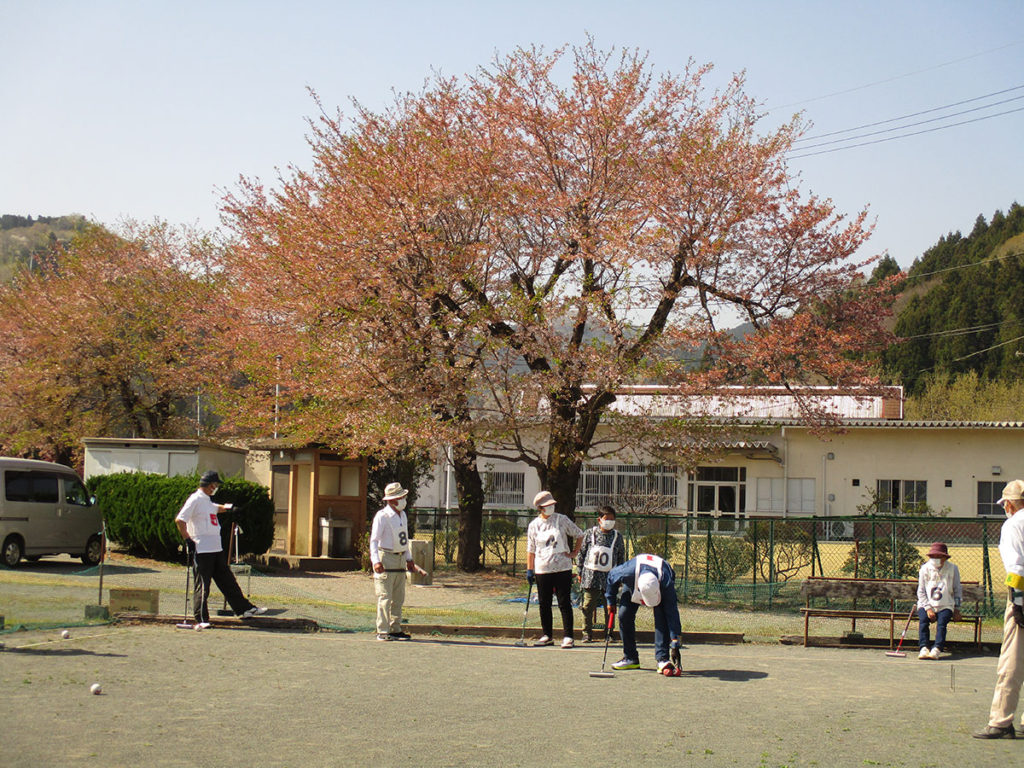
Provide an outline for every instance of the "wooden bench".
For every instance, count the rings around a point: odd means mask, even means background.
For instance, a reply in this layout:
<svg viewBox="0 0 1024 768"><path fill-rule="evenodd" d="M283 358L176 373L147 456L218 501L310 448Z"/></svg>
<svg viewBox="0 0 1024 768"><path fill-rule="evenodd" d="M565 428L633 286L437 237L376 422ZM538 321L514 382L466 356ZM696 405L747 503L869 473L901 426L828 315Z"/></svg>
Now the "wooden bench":
<svg viewBox="0 0 1024 768"><path fill-rule="evenodd" d="M916 606L918 581L911 580L809 577L803 584L802 589L806 604L801 610L804 617L804 647L808 645L810 617L851 619L851 632L856 632L856 620L861 619L880 619L889 621L889 648L895 648L895 626L901 621L905 623L911 610L896 610L896 601L912 602ZM963 597L959 622L974 624L974 644L981 648L982 606L985 599L984 589L976 582L962 582ZM814 607L811 602L813 598L826 598L841 599L852 602L853 608L843 609ZM857 601L871 601L888 602L888 610L857 609ZM974 605L970 614L965 610L970 603Z"/></svg>

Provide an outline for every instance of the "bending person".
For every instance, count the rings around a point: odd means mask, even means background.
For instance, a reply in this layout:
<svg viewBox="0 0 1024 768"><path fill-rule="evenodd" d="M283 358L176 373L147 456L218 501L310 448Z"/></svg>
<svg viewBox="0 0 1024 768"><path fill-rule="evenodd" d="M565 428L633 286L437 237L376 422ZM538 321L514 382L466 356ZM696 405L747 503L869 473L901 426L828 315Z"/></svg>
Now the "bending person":
<svg viewBox="0 0 1024 768"><path fill-rule="evenodd" d="M618 602L619 630L623 645L624 658L612 665L615 670L636 669L640 667L635 635L635 617L640 605L653 608L655 628L655 655L659 672L667 676L680 675L680 656L679 652L681 628L675 585L675 575L671 566L660 557L649 554L641 554L610 570L605 593L608 612L615 611Z"/></svg>

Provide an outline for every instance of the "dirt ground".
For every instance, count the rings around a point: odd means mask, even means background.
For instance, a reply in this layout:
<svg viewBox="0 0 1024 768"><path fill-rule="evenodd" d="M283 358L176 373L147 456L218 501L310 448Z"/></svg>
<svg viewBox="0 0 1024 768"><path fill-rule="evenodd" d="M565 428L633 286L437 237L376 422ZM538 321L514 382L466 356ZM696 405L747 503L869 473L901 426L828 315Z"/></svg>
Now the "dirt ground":
<svg viewBox="0 0 1024 768"><path fill-rule="evenodd" d="M177 630L170 625L77 627L65 641L55 629L6 634L0 658L2 756L4 766L480 766L695 765L718 766L1005 766L1021 763L1024 741L976 741L968 735L985 724L995 673L994 656L955 656L936 662L889 658L880 650L806 648L779 645L693 646L683 649L684 676L669 679L654 673L652 648L640 646L644 670L616 673L614 679L592 679L588 672L600 670L603 647L518 649L509 641L415 639L410 642L378 643L370 633L291 633L250 629ZM102 695L88 693L92 682L102 683ZM618 659L614 645L607 660Z"/></svg>

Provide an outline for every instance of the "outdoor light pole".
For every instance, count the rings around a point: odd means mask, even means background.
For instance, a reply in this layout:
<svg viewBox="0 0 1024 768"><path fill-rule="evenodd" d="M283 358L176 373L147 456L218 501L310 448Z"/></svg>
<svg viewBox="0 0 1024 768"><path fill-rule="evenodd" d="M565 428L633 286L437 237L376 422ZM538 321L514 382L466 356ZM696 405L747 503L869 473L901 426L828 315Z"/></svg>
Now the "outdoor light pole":
<svg viewBox="0 0 1024 768"><path fill-rule="evenodd" d="M280 374L282 358L281 354L275 355L276 367L275 395L274 414L274 427L273 436L275 440L278 438L279 411L280 378Z"/></svg>

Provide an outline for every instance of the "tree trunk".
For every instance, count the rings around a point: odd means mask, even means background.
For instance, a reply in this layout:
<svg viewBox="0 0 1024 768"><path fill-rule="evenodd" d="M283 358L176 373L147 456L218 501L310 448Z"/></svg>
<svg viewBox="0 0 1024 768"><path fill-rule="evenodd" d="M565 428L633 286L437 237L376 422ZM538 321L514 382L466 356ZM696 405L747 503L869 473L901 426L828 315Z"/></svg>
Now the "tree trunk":
<svg viewBox="0 0 1024 768"><path fill-rule="evenodd" d="M477 456L475 445L471 442L465 442L453 446L453 463L460 515L457 566L460 571L473 572L481 569L482 543L482 521L484 498L483 484L476 464Z"/></svg>
<svg viewBox="0 0 1024 768"><path fill-rule="evenodd" d="M575 521L576 498L582 465L581 462L572 460L556 461L557 457L553 451L549 456L545 489L550 491L556 502L556 511L566 516Z"/></svg>

